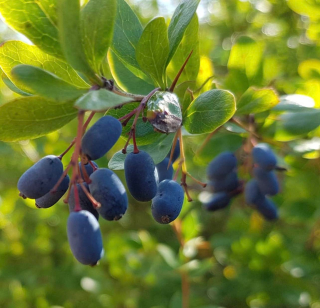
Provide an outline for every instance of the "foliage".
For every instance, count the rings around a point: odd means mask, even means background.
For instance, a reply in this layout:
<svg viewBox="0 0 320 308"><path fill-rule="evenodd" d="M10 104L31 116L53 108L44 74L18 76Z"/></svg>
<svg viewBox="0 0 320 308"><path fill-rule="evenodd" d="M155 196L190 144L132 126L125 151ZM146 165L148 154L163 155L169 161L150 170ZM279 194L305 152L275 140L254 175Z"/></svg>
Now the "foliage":
<svg viewBox="0 0 320 308"><path fill-rule="evenodd" d="M27 37L35 46L17 41L17 35L8 30L0 49L0 65L2 72L0 99L0 141L0 180L1 280L0 307L72 308L77 307L148 307L166 308L181 307L181 273L187 275L190 283L190 307L200 308L229 307L320 307L319 282L320 124L319 5L314 1L236 0L200 1L199 20L194 13L199 1L182 0L170 17L152 19L164 7L162 2L151 1L135 6L122 0L90 1L79 10L79 1L49 0L30 1L0 0L0 13L7 24ZM229 209L213 213L206 212L201 208L202 188L191 184L192 203L184 202L180 224L184 246L180 245L172 228L156 224L151 218L150 203L139 203L130 198L128 213L118 222L101 222L106 255L98 267L90 268L76 263L68 246L66 232L68 209L62 202L49 209L36 209L32 200L18 198L16 184L19 177L28 167L45 155L62 153L75 136L77 108L102 111L125 104L121 109L110 109L107 113L118 118L138 107L130 98L117 95L123 91L146 96L156 86L163 88L170 86L182 64L193 49L192 55L175 90L182 106L185 148L188 172L206 182L206 165L222 151L236 151L240 157L248 145L250 114L255 118L255 133L275 150L280 165L287 168L287 172L279 174L280 192L273 200L278 206L280 219L276 222L264 222L259 214L246 206L243 195L234 199ZM172 144L173 136L156 133L149 122L145 123L140 118L137 124L137 142L140 148L150 154L157 163L163 160ZM107 156L98 160L99 166L109 166L124 180L122 147L125 142L122 138ZM114 79L119 91L115 93L108 90L101 76ZM247 181L251 178L246 165L239 165L239 177ZM211 139L200 149L207 135L211 133ZM122 137L126 139L129 128L124 128ZM102 4L108 5L108 13L103 9ZM71 157L67 154L64 163ZM149 16L145 16L147 5Z"/></svg>

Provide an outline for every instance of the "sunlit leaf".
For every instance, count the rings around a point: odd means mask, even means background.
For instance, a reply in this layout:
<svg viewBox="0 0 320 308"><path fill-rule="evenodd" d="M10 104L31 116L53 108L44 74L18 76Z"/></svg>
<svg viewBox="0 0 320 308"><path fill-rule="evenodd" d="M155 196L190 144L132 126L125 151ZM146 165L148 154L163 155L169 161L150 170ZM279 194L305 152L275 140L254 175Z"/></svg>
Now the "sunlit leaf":
<svg viewBox="0 0 320 308"><path fill-rule="evenodd" d="M80 20L80 0L57 0L58 8L58 16L59 36L62 49L65 57L70 65L76 70L86 75L91 81L91 82L100 84L101 82L93 70L90 66L85 52L82 40Z"/></svg>
<svg viewBox="0 0 320 308"><path fill-rule="evenodd" d="M138 43L136 53L136 57L139 64L143 71L151 77L155 83L163 89L165 89L166 85L166 81L164 76L169 49L169 45L167 33L167 28L164 17L160 17L154 19L148 23L143 32Z"/></svg>
<svg viewBox="0 0 320 308"><path fill-rule="evenodd" d="M199 4L200 0L182 0L176 9L171 19L168 29L168 34L170 49L169 54L167 59L167 63L169 63L177 49L182 39L184 34L196 11Z"/></svg>
<svg viewBox="0 0 320 308"><path fill-rule="evenodd" d="M63 59L63 56L58 37L58 31L56 21L57 20L56 13L56 0L32 0L28 1L22 0L0 0L0 11L7 24L8 24L16 30L27 37L42 50L47 53L55 56Z"/></svg>
<svg viewBox="0 0 320 308"><path fill-rule="evenodd" d="M23 83L15 82L14 78L11 73L11 71L16 65L23 64L35 66L54 74L63 80L77 87L83 88L87 88L88 86L79 76L73 68L65 62L52 56L48 55L43 52L38 48L19 41L8 41L3 44L0 48L0 66L9 79L20 89L27 92L27 89L25 88Z"/></svg>
<svg viewBox="0 0 320 308"><path fill-rule="evenodd" d="M148 83L134 74L125 66L114 52L111 49L108 54L108 61L112 75L116 82L122 89L131 93L138 94L146 94L150 93L154 89L154 85Z"/></svg>
<svg viewBox="0 0 320 308"><path fill-rule="evenodd" d="M132 99L127 97L118 95L108 90L104 89L90 91L82 96L76 101L75 106L77 108L84 110L100 111L104 111L110 108L112 108L128 102L132 101Z"/></svg>
<svg viewBox="0 0 320 308"><path fill-rule="evenodd" d="M30 96L17 99L1 106L0 107L0 140L5 141L16 141L40 137L60 128L76 117L77 111L73 106L73 102L62 103L58 104L37 96Z"/></svg>
<svg viewBox="0 0 320 308"><path fill-rule="evenodd" d="M241 97L237 104L237 114L244 114L257 113L265 111L270 109L279 103L279 98L277 94L273 89L269 88L264 88L260 89L252 87L250 87Z"/></svg>
<svg viewBox="0 0 320 308"><path fill-rule="evenodd" d="M198 134L211 132L223 124L231 118L235 112L236 108L235 98L231 92L223 90L211 90L202 94L193 101L190 105L186 112L186 116L183 123L188 132L192 134Z"/></svg>
<svg viewBox="0 0 320 308"><path fill-rule="evenodd" d="M123 0L117 0L117 11L114 28L114 32L112 46L113 51L122 59L130 65L139 69L139 65L136 59L136 48L143 30L142 26L138 18L129 5Z"/></svg>
<svg viewBox="0 0 320 308"><path fill-rule="evenodd" d="M100 66L107 53L110 44L111 44L116 13L116 0L90 0L81 11L81 21L82 35L84 44L84 48L89 62L96 72L99 72Z"/></svg>

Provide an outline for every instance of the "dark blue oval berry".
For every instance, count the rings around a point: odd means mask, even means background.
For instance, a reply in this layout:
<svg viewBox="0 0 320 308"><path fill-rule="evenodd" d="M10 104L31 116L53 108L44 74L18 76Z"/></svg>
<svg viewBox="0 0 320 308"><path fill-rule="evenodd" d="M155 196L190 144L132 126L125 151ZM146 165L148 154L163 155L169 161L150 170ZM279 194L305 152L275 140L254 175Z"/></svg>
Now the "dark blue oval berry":
<svg viewBox="0 0 320 308"><path fill-rule="evenodd" d="M101 203L101 207L97 209L97 210L102 217L107 220L119 220L125 213L127 209L128 204L128 200L125 188L121 181L115 173L109 169L105 168L100 168L93 173L92 173L90 177L91 181L89 188L92 195L96 200Z"/></svg>
<svg viewBox="0 0 320 308"><path fill-rule="evenodd" d="M70 178L67 174L66 176L62 181L55 192L51 193L50 190L48 193L41 197L35 200L36 206L39 208L48 208L52 206L58 202L68 189L69 187Z"/></svg>
<svg viewBox="0 0 320 308"><path fill-rule="evenodd" d="M52 189L59 179L63 172L63 166L61 160L57 156L49 155L42 158L25 172L20 178L18 182L17 186L20 192L21 196L32 199L37 199L45 195Z"/></svg>
<svg viewBox="0 0 320 308"><path fill-rule="evenodd" d="M67 226L67 234L70 247L73 254L78 261L83 264L88 265L96 265L97 263L102 257L104 253L101 234L99 224L95 217L88 211L83 210L78 212L71 212L68 219Z"/></svg>
<svg viewBox="0 0 320 308"><path fill-rule="evenodd" d="M181 211L184 199L184 192L182 187L176 182L172 180L165 180L159 183L157 192L156 196L152 200L152 206L151 204L152 214L153 218L158 222L162 224L167 224L175 220L179 215Z"/></svg>
<svg viewBox="0 0 320 308"><path fill-rule="evenodd" d="M158 177L154 162L149 154L143 151L138 152L140 153L129 153L126 157L124 163L125 176L128 188L131 194L136 200L144 202L149 201L156 195L157 191Z"/></svg>
<svg viewBox="0 0 320 308"><path fill-rule="evenodd" d="M122 126L120 122L115 118L111 116L104 116L97 121L85 134L82 139L82 152L91 160L95 160L100 158L106 154L114 145L120 137L122 130Z"/></svg>
<svg viewBox="0 0 320 308"><path fill-rule="evenodd" d="M232 152L223 152L210 162L207 168L207 175L208 179L212 180L216 179L220 179L224 177L235 169L237 165L237 160L235 156Z"/></svg>

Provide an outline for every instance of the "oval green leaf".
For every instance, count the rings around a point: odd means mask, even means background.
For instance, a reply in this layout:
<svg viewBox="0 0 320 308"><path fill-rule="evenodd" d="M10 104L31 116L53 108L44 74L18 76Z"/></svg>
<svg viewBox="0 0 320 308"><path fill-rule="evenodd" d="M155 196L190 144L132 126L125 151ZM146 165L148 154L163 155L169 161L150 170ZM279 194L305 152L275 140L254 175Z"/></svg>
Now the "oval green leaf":
<svg viewBox="0 0 320 308"><path fill-rule="evenodd" d="M58 31L56 23L57 18L56 13L56 0L50 0L42 1L36 0L0 0L0 11L7 24L30 39L32 42L45 52L59 58L63 58L63 54L61 48L58 37Z"/></svg>
<svg viewBox="0 0 320 308"><path fill-rule="evenodd" d="M115 21L113 38L112 47L113 51L124 61L130 65L134 67L139 69L139 65L136 59L136 48L142 33L143 29L141 24L138 18L129 5L123 0L117 0L117 12Z"/></svg>
<svg viewBox="0 0 320 308"><path fill-rule="evenodd" d="M285 131L291 135L303 135L312 131L320 126L320 109L310 109L302 112L296 113L297 112L292 113L288 113L281 115L280 120L280 125Z"/></svg>
<svg viewBox="0 0 320 308"><path fill-rule="evenodd" d="M20 83L24 84L25 88L27 88L29 93L36 94L51 100L59 102L72 100L77 98L87 92L90 89L81 89L77 88L61 79L55 75L51 73L40 68L28 65L18 65L13 68L12 72L12 76Z"/></svg>
<svg viewBox="0 0 320 308"><path fill-rule="evenodd" d="M179 83L186 81L196 80L199 70L200 66L199 43L199 24L197 15L194 16L187 28L181 41L179 47L176 51L171 61L171 64L174 74L169 76L173 79L182 66L186 59L192 50L192 54L179 79Z"/></svg>
<svg viewBox="0 0 320 308"><path fill-rule="evenodd" d="M152 20L148 23L142 34L136 49L136 57L141 69L153 79L154 83L163 89L167 88L166 87L165 73L166 63L169 51L169 43L167 33L167 28L164 17L160 17Z"/></svg>
<svg viewBox="0 0 320 308"><path fill-rule="evenodd" d="M200 2L200 0L182 0L176 9L173 15L168 28L168 36L169 40L170 48L169 54L167 60L167 64L169 63L176 51L182 39L185 32L195 13Z"/></svg>
<svg viewBox="0 0 320 308"><path fill-rule="evenodd" d="M279 103L279 98L277 94L274 89L270 88L265 88L259 89L254 87L250 87L241 97L237 105L237 115L244 114L257 113L265 111L271 109Z"/></svg>
<svg viewBox="0 0 320 308"><path fill-rule="evenodd" d="M116 54L111 50L110 50L108 54L108 61L109 65L112 75L116 82L119 87L125 91L136 94L141 94L145 95L149 93L154 89L153 85L140 78L134 74L124 65Z"/></svg>
<svg viewBox="0 0 320 308"><path fill-rule="evenodd" d="M60 41L64 55L70 65L76 70L82 73L87 76L92 83L102 84L102 82L90 66L88 61L86 55L83 45L81 33L80 20L80 0L58 0L58 17L59 33Z"/></svg>
<svg viewBox="0 0 320 308"><path fill-rule="evenodd" d="M81 27L84 46L87 58L92 68L94 68L95 72L99 72L101 64L107 53L107 51L111 42L114 28L114 24L116 13L116 0L90 0L81 11Z"/></svg>
<svg viewBox="0 0 320 308"><path fill-rule="evenodd" d="M0 140L5 141L16 141L39 137L45 135L62 127L70 121L77 115L77 111L73 106L73 102L67 102L58 104L37 96L30 96L17 99L1 106L0 107Z"/></svg>
<svg viewBox="0 0 320 308"><path fill-rule="evenodd" d="M72 67L64 61L44 53L38 47L29 45L19 41L6 41L0 48L0 67L11 81L19 88L24 91L28 92L23 83L13 80L14 79L11 73L12 70L16 65L23 64L35 66L52 73L68 83L80 88L87 88L88 84L84 82Z"/></svg>
<svg viewBox="0 0 320 308"><path fill-rule="evenodd" d="M3 72L2 75L2 79L5 85L12 91L20 95L25 96L31 96L32 94L25 92L18 88Z"/></svg>
<svg viewBox="0 0 320 308"><path fill-rule="evenodd" d="M184 120L184 124L187 131L192 134L198 134L207 133L211 132L226 122L234 115L236 108L235 97L230 91L216 89L205 92L195 99L190 105L186 112L186 116Z"/></svg>
<svg viewBox="0 0 320 308"><path fill-rule="evenodd" d="M113 108L128 102L132 101L132 99L127 97L118 95L108 90L104 89L99 89L101 90L96 90L90 91L78 99L75 104L76 108L84 110L99 111L104 111L110 108Z"/></svg>

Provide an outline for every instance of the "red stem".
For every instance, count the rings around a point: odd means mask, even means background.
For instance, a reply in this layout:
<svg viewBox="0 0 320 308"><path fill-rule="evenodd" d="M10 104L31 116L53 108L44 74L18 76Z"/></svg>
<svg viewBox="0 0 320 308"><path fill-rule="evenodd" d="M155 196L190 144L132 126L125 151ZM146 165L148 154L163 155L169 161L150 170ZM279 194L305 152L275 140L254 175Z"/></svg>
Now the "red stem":
<svg viewBox="0 0 320 308"><path fill-rule="evenodd" d="M171 92L173 92L178 81L182 73L190 58L193 52L193 50L192 50L186 59L179 71L171 85L170 89L168 90Z"/></svg>
<svg viewBox="0 0 320 308"><path fill-rule="evenodd" d="M79 194L78 189L76 184L73 185L74 190L75 204L75 206L74 211L77 212L81 211L82 210L80 205Z"/></svg>

